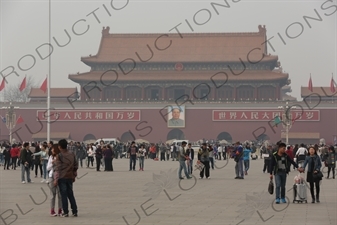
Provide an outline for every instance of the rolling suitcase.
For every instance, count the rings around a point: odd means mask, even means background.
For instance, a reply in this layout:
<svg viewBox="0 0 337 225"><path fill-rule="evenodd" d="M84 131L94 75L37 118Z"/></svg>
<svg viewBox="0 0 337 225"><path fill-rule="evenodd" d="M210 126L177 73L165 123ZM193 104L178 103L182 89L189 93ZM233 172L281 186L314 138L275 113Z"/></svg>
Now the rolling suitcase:
<svg viewBox="0 0 337 225"><path fill-rule="evenodd" d="M307 203L307 188L305 182L304 184L304 180L299 174L296 178L295 176L295 184L293 186L293 203L297 202L298 203L303 203L303 202Z"/></svg>

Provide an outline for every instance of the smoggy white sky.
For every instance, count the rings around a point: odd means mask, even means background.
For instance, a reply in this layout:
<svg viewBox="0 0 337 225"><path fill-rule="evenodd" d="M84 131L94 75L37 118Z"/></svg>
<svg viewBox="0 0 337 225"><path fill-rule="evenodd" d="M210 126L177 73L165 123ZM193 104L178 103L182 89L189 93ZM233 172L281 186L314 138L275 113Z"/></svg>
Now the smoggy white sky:
<svg viewBox="0 0 337 225"><path fill-rule="evenodd" d="M52 39L53 51L51 57L51 75L52 87L73 87L77 85L68 79L68 75L79 72L87 72L90 68L80 61L80 57L96 54L98 50L103 26L110 26L110 33L175 33L171 29L180 23L179 30L183 32L192 32L186 24L185 18L192 24L195 33L210 32L258 32L258 25L266 25L268 38L274 37L271 41L275 52L268 46L269 53L277 55L285 72L289 73L291 81L292 95L300 99L300 86L307 86L310 74L312 74L313 86L329 86L333 72L336 81L337 69L336 65L337 59L336 47L337 33L337 0L302 1L296 0L287 1L265 0L256 1L252 0L227 1L231 8L217 6L218 16L210 2L224 4L224 0L220 1L172 1L154 0L150 1L136 0L103 1L63 0L51 1L51 24L49 23L49 0L25 1L0 0L0 70L5 75L11 72L9 66L13 66L20 76L12 74L7 77L9 84L20 83L25 75L34 76L36 83L40 86L49 70L49 59L41 60L35 49L45 43L49 42L49 29L51 25L51 33L61 44L65 44L68 39L64 30L66 29L71 37L70 43L64 47L59 47ZM90 26L88 31L82 35L75 35L72 30L73 23L84 18L75 26L78 33L82 32ZM321 16L322 22L308 19L308 24L303 17L307 16L318 18L316 12ZM194 15L197 21L206 21L208 17L209 21L203 25L196 25L193 21ZM45 44L40 50L41 55L46 56L48 51ZM279 39L278 32L284 38L285 44ZM18 65L19 59L28 54L33 55L24 57L19 63L21 70ZM211 13L211 17L206 13L206 8ZM105 11L104 4L111 16ZM123 10L115 10L124 6ZM28 71L23 70L33 66ZM35 65L32 57L36 59ZM94 10L97 18L93 14ZM298 36L297 38L288 38Z"/></svg>

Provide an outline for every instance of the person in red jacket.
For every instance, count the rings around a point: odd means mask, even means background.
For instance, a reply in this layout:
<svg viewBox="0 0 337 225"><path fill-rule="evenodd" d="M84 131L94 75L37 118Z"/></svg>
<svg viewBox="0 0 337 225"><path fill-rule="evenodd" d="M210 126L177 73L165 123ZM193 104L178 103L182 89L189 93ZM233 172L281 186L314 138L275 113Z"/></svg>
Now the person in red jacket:
<svg viewBox="0 0 337 225"><path fill-rule="evenodd" d="M294 156L292 146L287 146L287 150L284 152L292 159L290 160L294 160ZM290 170L290 164L288 165L289 167L289 172ZM295 170L295 167L292 168Z"/></svg>
<svg viewBox="0 0 337 225"><path fill-rule="evenodd" d="M12 169L16 170L17 162L19 154L19 149L16 144L13 144L12 148L10 152L11 157L12 161Z"/></svg>

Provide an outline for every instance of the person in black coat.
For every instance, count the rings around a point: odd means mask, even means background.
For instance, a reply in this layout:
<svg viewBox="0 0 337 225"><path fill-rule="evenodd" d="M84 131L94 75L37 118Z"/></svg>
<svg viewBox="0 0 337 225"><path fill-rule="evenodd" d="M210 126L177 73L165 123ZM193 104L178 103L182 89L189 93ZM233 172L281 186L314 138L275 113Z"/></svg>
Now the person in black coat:
<svg viewBox="0 0 337 225"><path fill-rule="evenodd" d="M43 174L43 173L41 161L41 156L39 155L34 156L35 158L34 162L35 168L35 177L36 179L38 172L38 168L40 171L40 175L42 178ZM35 146L35 152L33 153L37 153L41 151L40 146L38 145Z"/></svg>
<svg viewBox="0 0 337 225"><path fill-rule="evenodd" d="M111 146L110 143L106 148L104 152L103 152L105 163L105 171L113 171L113 167L112 163L114 156L115 156L114 151Z"/></svg>
<svg viewBox="0 0 337 225"><path fill-rule="evenodd" d="M104 147L103 145L103 150L100 145L98 145L96 151L95 158L96 156L96 171L100 171L101 161L103 153L104 152L102 151L106 149L105 145Z"/></svg>
<svg viewBox="0 0 337 225"><path fill-rule="evenodd" d="M5 169L9 170L10 158L11 158L10 151L9 147L7 146L5 146L5 148L3 152L3 153L5 160L4 166L4 170L7 170Z"/></svg>
<svg viewBox="0 0 337 225"><path fill-rule="evenodd" d="M186 156L189 157L189 161L187 169L189 174L192 174L193 170L193 166L194 154L194 150L191 146L191 142L190 144L189 142L188 147L186 151Z"/></svg>
<svg viewBox="0 0 337 225"><path fill-rule="evenodd" d="M299 169L303 172L307 164L308 165L307 176L307 180L306 180L310 185L310 190L312 198L312 203L315 203L315 199L316 200L317 203L319 203L320 184L320 180L322 180L322 178L318 178L313 175L316 174L320 171L322 165L321 162L320 158L317 154L316 150L314 147L310 147L309 150L308 156L306 156L303 166L304 167ZM314 191L314 186L315 184L316 192L316 198L315 198Z"/></svg>

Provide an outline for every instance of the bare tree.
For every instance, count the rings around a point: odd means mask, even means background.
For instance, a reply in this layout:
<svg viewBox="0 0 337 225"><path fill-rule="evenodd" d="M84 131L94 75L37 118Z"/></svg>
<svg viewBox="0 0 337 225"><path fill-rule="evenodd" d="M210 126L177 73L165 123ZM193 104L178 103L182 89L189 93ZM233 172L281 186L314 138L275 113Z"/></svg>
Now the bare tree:
<svg viewBox="0 0 337 225"><path fill-rule="evenodd" d="M27 76L26 79L26 87L21 93L20 89L21 81L20 83L7 86L6 87L4 93L4 101L9 102L28 102L29 98L29 94L32 87L33 88L37 87L36 83L33 77L34 76Z"/></svg>

